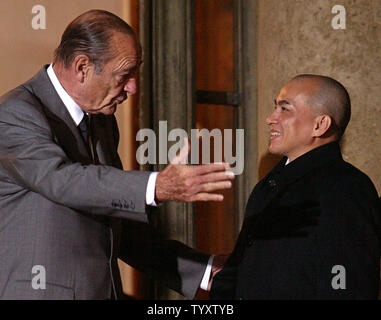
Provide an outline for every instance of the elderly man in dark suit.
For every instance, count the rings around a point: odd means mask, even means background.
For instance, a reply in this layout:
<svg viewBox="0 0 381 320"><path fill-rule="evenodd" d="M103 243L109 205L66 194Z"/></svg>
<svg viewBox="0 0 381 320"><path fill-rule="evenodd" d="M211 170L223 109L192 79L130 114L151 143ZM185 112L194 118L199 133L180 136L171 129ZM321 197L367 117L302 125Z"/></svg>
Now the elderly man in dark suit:
<svg viewBox="0 0 381 320"><path fill-rule="evenodd" d="M269 152L285 156L265 178L256 185L247 203L245 219L234 250L223 269L213 280L211 291L211 299L377 299L379 287L380 240L381 212L377 193L370 179L363 173L342 159L339 142L349 121L351 110L349 94L342 85L329 77L314 75L300 75L288 82L281 90L275 102L275 111L266 119L271 131Z"/></svg>
<svg viewBox="0 0 381 320"><path fill-rule="evenodd" d="M213 191L230 187L232 175L227 172L224 164L193 166L172 163L159 173L123 171L117 150L119 136L114 113L118 104L136 91L136 76L141 60L141 50L133 30L122 20L109 12L93 10L78 17L68 26L55 53L54 63L43 67L32 79L3 96L0 104L0 299L107 299L119 297L121 290L116 258L120 258L164 281L168 286L190 298L194 297L206 269L208 257L178 242L163 240L147 227L146 206L167 200L182 201L221 201L223 197ZM122 219L134 225L122 230Z"/></svg>

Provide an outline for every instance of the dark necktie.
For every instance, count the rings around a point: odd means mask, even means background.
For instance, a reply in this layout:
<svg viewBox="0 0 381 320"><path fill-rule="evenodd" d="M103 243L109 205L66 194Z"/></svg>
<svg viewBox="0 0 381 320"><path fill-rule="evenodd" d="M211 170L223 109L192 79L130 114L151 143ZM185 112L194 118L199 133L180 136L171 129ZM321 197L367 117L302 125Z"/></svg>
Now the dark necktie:
<svg viewBox="0 0 381 320"><path fill-rule="evenodd" d="M83 138L87 147L93 163L95 163L95 160L93 146L92 140L91 131L90 117L85 113L82 120L81 121L78 126L78 127Z"/></svg>
<svg viewBox="0 0 381 320"><path fill-rule="evenodd" d="M88 146L89 140L88 142L89 136L89 118L87 114L84 114L84 115L81 121L78 126L78 127L85 142Z"/></svg>

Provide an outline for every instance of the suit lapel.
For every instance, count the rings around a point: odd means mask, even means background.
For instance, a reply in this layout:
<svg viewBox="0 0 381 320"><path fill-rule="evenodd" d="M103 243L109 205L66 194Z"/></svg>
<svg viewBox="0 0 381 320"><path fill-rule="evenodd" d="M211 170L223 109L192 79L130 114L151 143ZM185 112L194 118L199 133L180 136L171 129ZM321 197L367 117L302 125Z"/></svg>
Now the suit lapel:
<svg viewBox="0 0 381 320"><path fill-rule="evenodd" d="M84 164L91 164L92 160L85 143L79 131L70 114L57 93L47 74L47 69L50 65L46 65L30 80L24 84L25 88L33 93L40 101L50 125L56 141L61 147L72 161ZM106 116L102 114L93 115L93 129L92 133L93 143L100 164L111 165L122 169L122 165L117 154L117 140L114 136L117 132L117 125L113 116Z"/></svg>
<svg viewBox="0 0 381 320"><path fill-rule="evenodd" d="M88 153L87 148L79 132L79 131L70 114L55 90L47 74L47 64L33 78L24 85L28 90L32 91L35 96L39 99L44 108L45 114L50 124L53 133L57 142L72 161L80 162L86 164L91 163L91 159Z"/></svg>

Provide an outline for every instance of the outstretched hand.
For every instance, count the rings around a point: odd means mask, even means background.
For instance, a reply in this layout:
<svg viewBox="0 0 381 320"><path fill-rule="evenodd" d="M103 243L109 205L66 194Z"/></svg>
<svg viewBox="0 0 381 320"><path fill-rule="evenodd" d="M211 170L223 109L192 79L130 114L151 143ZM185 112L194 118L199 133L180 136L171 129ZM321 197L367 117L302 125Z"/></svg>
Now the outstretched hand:
<svg viewBox="0 0 381 320"><path fill-rule="evenodd" d="M229 164L221 163L198 165L188 165L184 164L189 152L189 144L187 139L184 139L185 144L178 155L166 166L164 170L159 173L156 180L155 193L156 199L161 202L166 200L190 202L199 201L223 201L223 195L214 193L217 190L229 189L232 185L231 180L234 180L234 173L225 169L229 169Z"/></svg>

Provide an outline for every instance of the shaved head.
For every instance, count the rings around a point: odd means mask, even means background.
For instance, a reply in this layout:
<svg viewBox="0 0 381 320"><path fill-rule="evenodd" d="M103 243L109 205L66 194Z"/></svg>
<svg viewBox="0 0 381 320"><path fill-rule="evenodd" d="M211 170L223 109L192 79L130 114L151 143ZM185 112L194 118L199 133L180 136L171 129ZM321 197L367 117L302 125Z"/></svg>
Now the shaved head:
<svg viewBox="0 0 381 320"><path fill-rule="evenodd" d="M331 130L336 136L338 141L341 138L349 122L351 113L351 104L349 95L344 86L337 81L329 77L319 75L303 74L295 77L290 81L307 81L311 83L315 89L308 93L307 92L308 97L306 102L311 106L313 112L317 115L326 114L331 117L332 123Z"/></svg>

